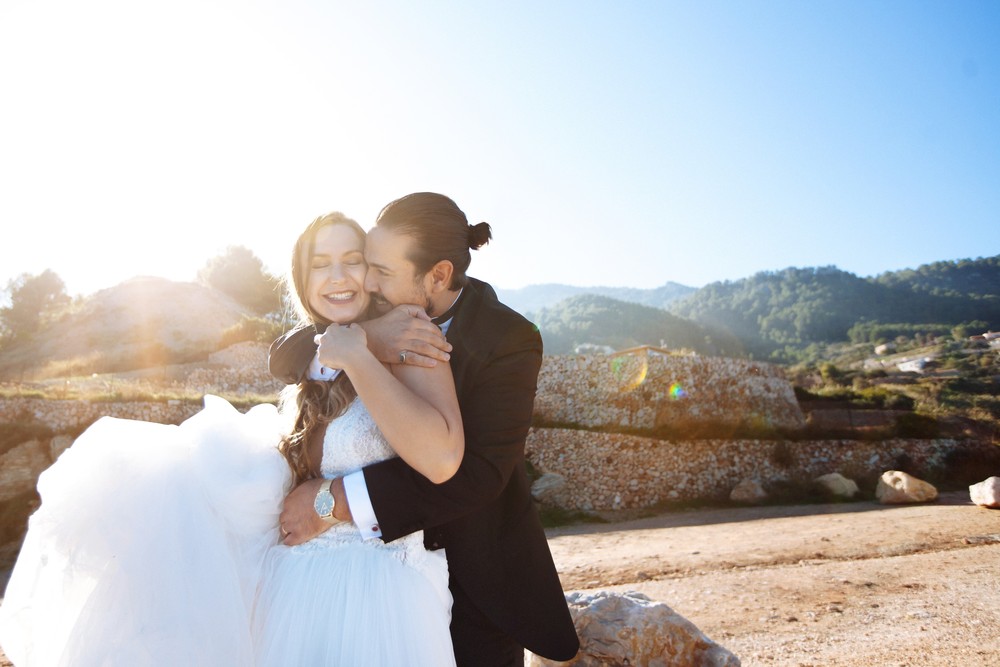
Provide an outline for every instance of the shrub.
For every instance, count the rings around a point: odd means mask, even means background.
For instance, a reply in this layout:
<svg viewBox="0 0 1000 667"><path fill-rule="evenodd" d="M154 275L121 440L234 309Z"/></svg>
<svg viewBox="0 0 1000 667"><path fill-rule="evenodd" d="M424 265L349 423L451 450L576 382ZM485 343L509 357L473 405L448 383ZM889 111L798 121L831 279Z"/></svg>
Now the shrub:
<svg viewBox="0 0 1000 667"><path fill-rule="evenodd" d="M905 438L930 439L938 437L940 430L940 426L937 420L932 417L915 413L906 413L899 416L896 421L896 433L898 437Z"/></svg>
<svg viewBox="0 0 1000 667"><path fill-rule="evenodd" d="M257 342L269 344L276 339L284 332L279 324L263 318L253 318L244 316L239 322L224 330L221 335L220 348L224 348L242 342Z"/></svg>

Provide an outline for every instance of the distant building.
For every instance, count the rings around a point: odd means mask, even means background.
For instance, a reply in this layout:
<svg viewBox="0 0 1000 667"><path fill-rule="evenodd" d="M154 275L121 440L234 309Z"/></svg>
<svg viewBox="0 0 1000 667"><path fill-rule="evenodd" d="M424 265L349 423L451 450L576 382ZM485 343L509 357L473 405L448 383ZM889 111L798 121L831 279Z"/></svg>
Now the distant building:
<svg viewBox="0 0 1000 667"><path fill-rule="evenodd" d="M923 373L925 367L932 359L928 357L922 357L920 358L904 360L897 363L897 368L902 372L906 372Z"/></svg>
<svg viewBox="0 0 1000 667"><path fill-rule="evenodd" d="M614 349L609 346L589 343L585 343L576 346L574 349L574 354L580 355L597 354L614 354Z"/></svg>
<svg viewBox="0 0 1000 667"><path fill-rule="evenodd" d="M874 350L875 354L881 356L888 354L896 350L896 345L891 342L877 345Z"/></svg>
<svg viewBox="0 0 1000 667"><path fill-rule="evenodd" d="M619 355L631 354L636 355L644 354L648 356L670 356L671 352L666 349L649 345L642 345L640 346L634 347L616 351L614 354Z"/></svg>

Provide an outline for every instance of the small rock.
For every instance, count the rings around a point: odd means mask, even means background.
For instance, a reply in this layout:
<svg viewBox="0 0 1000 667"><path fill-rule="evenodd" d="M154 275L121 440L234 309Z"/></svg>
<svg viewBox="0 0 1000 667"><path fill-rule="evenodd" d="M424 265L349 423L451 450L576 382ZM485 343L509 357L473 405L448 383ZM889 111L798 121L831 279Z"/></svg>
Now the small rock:
<svg viewBox="0 0 1000 667"><path fill-rule="evenodd" d="M876 498L883 504L898 504L928 502L936 499L938 494L937 489L931 484L900 471L889 470L883 473L879 480L876 490Z"/></svg>
<svg viewBox="0 0 1000 667"><path fill-rule="evenodd" d="M814 482L818 484L831 494L838 497L851 498L859 493L859 486L852 480L845 477L839 473L834 472L816 478Z"/></svg>
<svg viewBox="0 0 1000 667"><path fill-rule="evenodd" d="M730 500L735 502L755 504L763 501L767 498L767 494L758 480L747 479L740 482L730 493Z"/></svg>
<svg viewBox="0 0 1000 667"><path fill-rule="evenodd" d="M531 486L531 494L537 501L542 502L565 485L566 479L561 475L554 473L546 473L537 479Z"/></svg>
<svg viewBox="0 0 1000 667"><path fill-rule="evenodd" d="M996 476L992 476L983 481L969 487L971 500L974 504L991 508L1000 508L1000 477Z"/></svg>

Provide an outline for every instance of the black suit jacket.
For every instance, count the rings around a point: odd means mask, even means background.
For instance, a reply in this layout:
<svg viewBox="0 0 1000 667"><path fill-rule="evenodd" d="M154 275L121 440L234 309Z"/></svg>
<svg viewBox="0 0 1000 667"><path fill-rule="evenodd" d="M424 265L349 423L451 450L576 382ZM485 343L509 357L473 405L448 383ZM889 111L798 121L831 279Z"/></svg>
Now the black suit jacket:
<svg viewBox="0 0 1000 667"><path fill-rule="evenodd" d="M490 620L533 653L556 660L570 660L578 651L578 640L530 491L524 460L525 439L530 425L542 352L541 338L535 326L502 303L488 284L470 278L447 336L452 345L451 364L465 429L465 454L458 472L449 481L436 486L396 457L364 468L369 493L386 542L423 529L428 549L447 548L450 574ZM274 376L297 382L315 353L313 330L309 327L302 333L293 332L273 345L269 361Z"/></svg>

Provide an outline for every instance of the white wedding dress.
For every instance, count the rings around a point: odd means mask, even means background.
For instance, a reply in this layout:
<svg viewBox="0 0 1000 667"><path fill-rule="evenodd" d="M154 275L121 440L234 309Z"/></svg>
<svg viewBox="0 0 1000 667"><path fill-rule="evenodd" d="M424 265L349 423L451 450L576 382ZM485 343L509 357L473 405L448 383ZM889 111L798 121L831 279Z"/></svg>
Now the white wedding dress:
<svg viewBox="0 0 1000 667"><path fill-rule="evenodd" d="M379 540L361 541L354 526L339 526L293 549L278 544L277 518L290 484L290 470L275 446L286 422L271 405L258 406L243 415L221 398L206 396L204 410L178 426L109 418L98 420L39 478L40 508L34 513L0 608L0 645L16 667L252 666L258 663L287 665L453 665L448 628L451 602L444 554L425 551L419 534L385 545ZM359 400L330 426L324 443L323 474L341 473L393 455Z"/></svg>
<svg viewBox="0 0 1000 667"><path fill-rule="evenodd" d="M455 665L449 629L451 601L446 560L442 551L426 551L420 531L387 544L378 539L363 540L355 524L338 524L305 544L292 547L273 546L266 556L255 613L253 634L256 642L257 666L266 667L343 665L436 667ZM324 478L339 476L394 455L362 403L357 399L327 428L321 466Z"/></svg>

